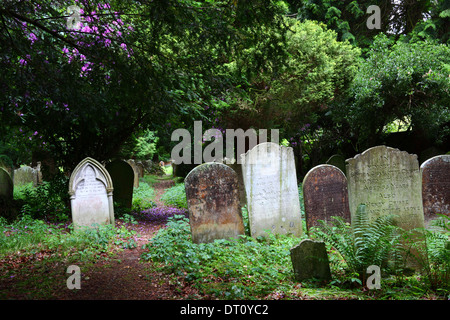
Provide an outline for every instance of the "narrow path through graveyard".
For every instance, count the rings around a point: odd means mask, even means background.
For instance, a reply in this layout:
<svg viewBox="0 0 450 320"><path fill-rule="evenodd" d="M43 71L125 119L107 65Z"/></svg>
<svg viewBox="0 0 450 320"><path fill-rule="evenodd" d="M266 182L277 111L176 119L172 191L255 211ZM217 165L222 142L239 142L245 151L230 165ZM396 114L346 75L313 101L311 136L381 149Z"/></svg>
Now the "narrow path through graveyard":
<svg viewBox="0 0 450 320"><path fill-rule="evenodd" d="M133 249L126 249L120 252L108 261L103 261L94 265L89 267L85 271L81 266L81 289L77 290L62 290L55 299L82 300L134 300L181 299L187 295L195 294L191 288L182 285L165 274L151 271L147 263L140 263L140 257L143 252L142 246L147 243L150 238L152 238L163 225L156 225L152 223L144 223L140 222L136 226L136 230L140 236L136 238L137 247ZM154 184L155 192L155 201L158 206L164 205L159 200L165 189L171 186L172 181L166 180L162 180Z"/></svg>

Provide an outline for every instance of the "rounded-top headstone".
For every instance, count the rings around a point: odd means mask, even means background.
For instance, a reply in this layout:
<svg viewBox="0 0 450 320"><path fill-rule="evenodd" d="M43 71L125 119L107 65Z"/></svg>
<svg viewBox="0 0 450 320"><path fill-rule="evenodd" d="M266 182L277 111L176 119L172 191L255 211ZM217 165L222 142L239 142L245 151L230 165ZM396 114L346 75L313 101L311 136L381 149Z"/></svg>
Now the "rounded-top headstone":
<svg viewBox="0 0 450 320"><path fill-rule="evenodd" d="M424 162L420 167L422 175L422 195L424 211L425 222L427 225L434 219L438 218L438 214L446 215L450 217L450 155L440 155L431 158Z"/></svg>
<svg viewBox="0 0 450 320"><path fill-rule="evenodd" d="M114 201L118 203L123 207L128 208L132 207L133 188L134 180L134 170L130 164L122 160L116 159L106 164L105 168L106 168L110 175L114 186Z"/></svg>
<svg viewBox="0 0 450 320"><path fill-rule="evenodd" d="M333 216L342 218L347 222L351 222L348 201L347 179L343 172L338 168L332 165L324 164L312 168L305 176L302 184L305 209L306 226L309 231L311 227L319 225L318 220L326 222L330 222Z"/></svg>
<svg viewBox="0 0 450 320"><path fill-rule="evenodd" d="M347 172L349 199L349 208L352 215L352 222L359 204L365 204L370 223L382 215L392 214L396 216L395 221L398 226L406 230L424 227L424 220L422 198L422 187L417 155L386 146L377 146L369 149L351 159L347 159Z"/></svg>
<svg viewBox="0 0 450 320"><path fill-rule="evenodd" d="M235 238L245 233L243 223L240 205L239 194L239 186L236 172L225 164L217 163L205 163L194 168L185 178L185 185L192 239L193 243L207 243L219 239Z"/></svg>

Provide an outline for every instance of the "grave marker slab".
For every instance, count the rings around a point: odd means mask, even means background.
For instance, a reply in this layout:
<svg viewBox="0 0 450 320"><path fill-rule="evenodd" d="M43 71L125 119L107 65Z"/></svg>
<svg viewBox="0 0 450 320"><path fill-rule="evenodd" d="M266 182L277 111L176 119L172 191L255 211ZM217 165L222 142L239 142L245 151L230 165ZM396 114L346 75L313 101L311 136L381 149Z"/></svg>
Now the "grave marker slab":
<svg viewBox="0 0 450 320"><path fill-rule="evenodd" d="M422 187L420 171L416 155L385 146L377 146L367 150L351 159L347 159L347 172L349 199L349 206L352 218L353 218L360 203L366 204L366 209L368 213L370 222L383 215L392 214L396 215L395 221L398 226L406 230L424 227L424 220L422 198Z"/></svg>
<svg viewBox="0 0 450 320"><path fill-rule="evenodd" d="M343 172L338 168L332 165L325 164L314 167L305 175L302 186L305 209L305 214L307 229L319 225L318 220L322 220L326 222L331 221L331 216L342 217L345 221L350 222L350 213L348 199L347 179Z"/></svg>
<svg viewBox="0 0 450 320"><path fill-rule="evenodd" d="M69 181L69 193L71 201L71 207L73 223L75 228L82 226L87 226L91 227L94 224L114 224L113 191L113 187L112 180L107 170L96 160L88 157L81 161L73 171Z"/></svg>
<svg viewBox="0 0 450 320"><path fill-rule="evenodd" d="M265 236L268 229L275 234L292 234L299 237L302 233L302 225L299 196L293 152L292 148L283 146L270 142L266 142L257 145L246 153L241 155L242 171L246 193L250 228L252 237Z"/></svg>
<svg viewBox="0 0 450 320"><path fill-rule="evenodd" d="M205 163L194 168L185 178L185 188L188 207L192 238L193 243L207 243L219 239L235 238L241 235L245 234L239 199L239 188L237 174L229 167L220 163Z"/></svg>
<svg viewBox="0 0 450 320"><path fill-rule="evenodd" d="M33 186L37 186L38 182L38 172L36 169L32 168L29 166L23 166L13 171L15 172L14 173L14 185L17 186L24 185L29 183L32 182Z"/></svg>
<svg viewBox="0 0 450 320"><path fill-rule="evenodd" d="M114 201L118 203L122 206L126 208L131 208L132 206L133 191L134 177L134 172L132 166L128 163L121 160L117 159L107 163L105 167L109 173L111 177L114 187Z"/></svg>
<svg viewBox="0 0 450 320"><path fill-rule="evenodd" d="M291 260L296 280L301 281L314 278L320 280L331 280L331 273L329 265L329 260L324 242L318 242L308 239L300 241L300 244L290 249Z"/></svg>
<svg viewBox="0 0 450 320"><path fill-rule="evenodd" d="M450 216L450 155L439 155L425 161L420 167L422 176L422 194L425 222L428 226L432 220L438 218L438 214L442 214Z"/></svg>

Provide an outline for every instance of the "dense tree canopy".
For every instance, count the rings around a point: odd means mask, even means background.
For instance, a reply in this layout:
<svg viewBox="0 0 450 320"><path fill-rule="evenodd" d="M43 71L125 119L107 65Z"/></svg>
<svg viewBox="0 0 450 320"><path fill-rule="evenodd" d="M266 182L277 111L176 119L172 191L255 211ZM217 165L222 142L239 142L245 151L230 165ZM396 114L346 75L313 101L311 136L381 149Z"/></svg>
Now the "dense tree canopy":
<svg viewBox="0 0 450 320"><path fill-rule="evenodd" d="M221 73L221 66L242 49L259 42L259 30L263 25L283 27L276 4L264 1L226 3L218 1L199 2L195 1L98 1L83 0L72 3L80 8L81 29L68 29L67 21L74 13L67 10L70 4L66 1L2 1L0 12L2 22L1 35L1 113L3 144L3 152L9 152L11 157L18 157L9 147L21 140L29 151L43 149L53 154L61 165L69 168L88 155L103 160L115 155L135 130L163 126L172 115L196 115L201 104L228 86L228 79ZM267 42L271 49L253 60L263 68L269 55L275 56L281 44L277 38L275 42Z"/></svg>
<svg viewBox="0 0 450 320"><path fill-rule="evenodd" d="M49 156L60 166L70 169L87 155L102 161L119 155L123 157L162 157L166 161L174 144L170 134L177 128L192 129L194 120L202 120L205 128L279 129L284 143L293 147L299 159L306 167L323 161L333 153L353 153L382 140L394 123L403 123L409 131L426 135L429 141L445 149L448 140L449 38L449 2L444 0L398 1L378 1L381 12L381 29L369 29L366 23L369 15L366 11L372 1L299 0L277 1L215 1L173 1L24 0L20 1L3 1L0 5L0 135L0 155L18 165Z"/></svg>

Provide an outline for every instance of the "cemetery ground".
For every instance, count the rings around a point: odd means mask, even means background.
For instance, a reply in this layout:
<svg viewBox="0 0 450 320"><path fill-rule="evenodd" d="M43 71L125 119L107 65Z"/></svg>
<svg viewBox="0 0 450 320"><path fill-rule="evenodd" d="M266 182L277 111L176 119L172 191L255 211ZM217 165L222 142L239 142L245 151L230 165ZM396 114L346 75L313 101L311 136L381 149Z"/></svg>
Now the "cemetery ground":
<svg viewBox="0 0 450 320"><path fill-rule="evenodd" d="M0 224L0 300L175 300L228 299L311 300L315 299L342 300L449 300L448 284L432 283L433 271L411 274L404 273L383 275L380 290L369 290L359 276L348 271L342 257L335 248L327 245L332 277L330 282L310 280L299 282L294 279L289 250L307 237L305 224L304 235L300 237L277 235L253 238L248 235L248 219L245 208L243 212L246 235L234 240L217 240L211 243L196 244L192 242L186 212L186 201L183 182L168 176L145 175L134 192L132 212L115 209L117 227L104 226L86 231L74 232L69 222L52 222L24 215L18 220L12 223L2 220ZM80 289L68 289L67 280L70 275L66 272L69 265L77 265L81 271ZM16 196L20 197L20 192L28 193L18 190Z"/></svg>

